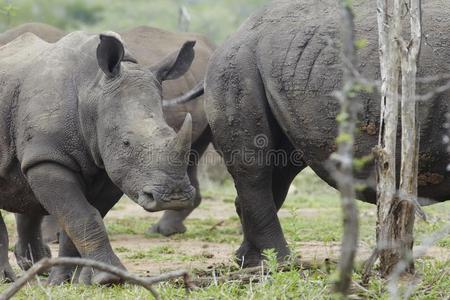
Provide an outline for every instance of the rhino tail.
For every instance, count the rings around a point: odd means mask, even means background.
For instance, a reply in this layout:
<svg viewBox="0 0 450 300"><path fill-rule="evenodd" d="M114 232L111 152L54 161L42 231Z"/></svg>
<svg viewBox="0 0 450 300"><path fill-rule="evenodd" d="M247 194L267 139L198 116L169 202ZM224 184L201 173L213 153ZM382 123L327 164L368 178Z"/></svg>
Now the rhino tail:
<svg viewBox="0 0 450 300"><path fill-rule="evenodd" d="M163 102L163 107L171 107L189 102L203 95L204 93L204 83L205 82L201 81L192 89L184 94L174 98L170 99L164 99Z"/></svg>

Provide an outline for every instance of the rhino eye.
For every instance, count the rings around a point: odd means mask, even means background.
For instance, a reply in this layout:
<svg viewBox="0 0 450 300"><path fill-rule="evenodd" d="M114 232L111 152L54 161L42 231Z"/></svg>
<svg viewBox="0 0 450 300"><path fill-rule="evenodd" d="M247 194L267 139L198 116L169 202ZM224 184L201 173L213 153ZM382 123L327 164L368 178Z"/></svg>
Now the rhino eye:
<svg viewBox="0 0 450 300"><path fill-rule="evenodd" d="M123 143L123 145L127 147L130 146L130 142L128 140L124 140Z"/></svg>

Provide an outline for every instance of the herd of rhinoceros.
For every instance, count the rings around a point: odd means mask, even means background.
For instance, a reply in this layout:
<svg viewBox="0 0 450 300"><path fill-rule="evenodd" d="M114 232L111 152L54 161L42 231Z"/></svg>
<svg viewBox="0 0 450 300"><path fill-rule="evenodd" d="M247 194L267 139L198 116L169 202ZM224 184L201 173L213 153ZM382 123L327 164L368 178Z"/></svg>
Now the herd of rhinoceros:
<svg viewBox="0 0 450 300"><path fill-rule="evenodd" d="M106 32L99 34L80 32L66 33L47 25L27 24L0 34L0 208L16 214L18 238L14 251L21 268L26 269L35 261L50 254L41 232L41 224L45 215L52 216L42 228L47 236L59 228L59 256L85 257L124 268L112 249L102 219L124 194L148 211L166 210L162 219L150 229L165 235L185 232L183 221L201 201L195 161L211 142L224 159L237 188L236 209L243 227L243 241L235 256L243 266L250 266L260 263L263 249L274 248L281 259L290 253L276 213L284 201L293 178L307 166L330 185L336 186L326 162L336 146L338 102L331 94L342 86L342 69L340 57L338 0L280 0L266 6L254 14L217 50L205 37L196 34L174 33L148 27L139 27L122 33ZM419 189L421 205L450 200L450 177L447 169L450 159L442 140L447 130L444 125L450 102L447 91L420 105L420 144ZM422 77L450 73L450 19L443 0L431 0L423 3L423 24L426 38L421 51L419 73ZM366 78L379 79L379 63L375 1L366 0L355 3L356 39L367 39L367 46L358 50L358 69ZM355 144L356 157L367 155L378 142L380 98L377 92L361 94L362 109ZM4 223L0 216L0 279L14 280L15 276L8 260L8 234ZM366 180L366 188L359 191L358 198L367 202L376 203L372 163L356 173L358 178ZM80 281L107 284L117 282L119 278L107 273L81 271ZM53 267L49 279L50 284L61 284L72 277L73 268ZM290 158L283 165L276 160L250 160L246 156L251 152L265 155L280 150ZM421 93L428 91L431 86L418 86ZM265 137L262 144L255 137Z"/></svg>

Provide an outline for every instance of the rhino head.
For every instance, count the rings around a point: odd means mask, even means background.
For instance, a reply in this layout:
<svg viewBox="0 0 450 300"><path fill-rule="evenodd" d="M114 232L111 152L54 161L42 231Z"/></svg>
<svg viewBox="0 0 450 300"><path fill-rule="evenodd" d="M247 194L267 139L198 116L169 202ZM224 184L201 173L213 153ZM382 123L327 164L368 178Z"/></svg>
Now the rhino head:
<svg viewBox="0 0 450 300"><path fill-rule="evenodd" d="M191 142L192 120L188 113L181 130L177 133L165 122L162 109L162 81L179 78L189 69L194 57L194 42L186 42L180 49L151 68L141 67L128 53L118 34L109 33L100 36L100 42L97 49L97 58L99 69L94 83L88 91L88 101L95 106L94 112L85 113L96 121L91 122L94 126L85 130L92 130L95 137L89 146L96 164L105 169L112 181L130 198L148 211L154 211L185 208L193 205L195 190L186 174Z"/></svg>

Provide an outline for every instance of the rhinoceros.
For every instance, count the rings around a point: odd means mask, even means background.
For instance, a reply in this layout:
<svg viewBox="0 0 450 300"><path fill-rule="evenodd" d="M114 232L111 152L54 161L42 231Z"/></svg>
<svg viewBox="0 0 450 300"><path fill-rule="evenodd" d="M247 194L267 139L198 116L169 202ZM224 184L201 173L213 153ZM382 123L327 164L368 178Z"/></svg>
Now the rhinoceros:
<svg viewBox="0 0 450 300"><path fill-rule="evenodd" d="M236 253L237 259L247 266L259 264L264 249L276 249L280 259L289 255L289 250L277 214L284 201L293 178L307 166L331 186L337 187L327 163L329 157L336 149L338 102L333 96L333 92L342 88L342 66L340 56L340 30L339 1L329 0L280 0L268 5L253 15L213 54L208 67L205 88L205 109L212 132L215 145L224 158L228 169L234 179L237 191L236 206L243 228L243 241ZM449 92L438 95L428 102L420 103L420 136L419 197L432 199L436 202L448 200L450 196L450 177L447 169L450 159L442 140L446 132L444 125L450 104ZM450 21L448 17L449 1L431 0L423 2L424 35L427 41L422 46L419 69L420 78L450 72ZM354 1L356 38L367 40L367 46L357 51L358 63L357 67L367 79L379 79L378 39L375 0ZM378 92L361 95L362 109L355 141L356 157L362 157L371 153L378 140L380 112L380 96ZM376 203L376 189L370 180L366 188L357 194L359 199L371 203ZM362 180L373 178L374 168L372 163L356 174ZM418 93L423 93L430 88L422 85L418 89ZM422 199L420 204L429 204L433 202ZM284 155L285 160L279 158L279 152Z"/></svg>
<svg viewBox="0 0 450 300"><path fill-rule="evenodd" d="M29 32L0 48L0 208L17 214L18 241L16 245L17 257L37 260L48 255L49 249L42 241L38 224L43 215L50 213L56 217L63 230L60 236L60 256L78 255L124 268L111 248L102 218L123 193L148 211L154 211L192 207L196 193L187 174L192 132L192 118L188 113L177 134L164 119L161 102L163 81L179 78L187 72L193 60L195 41L187 41L171 54L150 67L143 67L137 63L119 34L112 32L96 35L76 31L53 43L48 43ZM15 277L7 260L8 239L5 225L1 219L0 276L11 280ZM57 285L70 277L71 268L57 267L52 270L49 281ZM92 282L106 284L118 282L119 278L97 270L92 277Z"/></svg>
<svg viewBox="0 0 450 300"><path fill-rule="evenodd" d="M168 124L177 131L181 128L186 112L190 113L193 119L192 132L192 152L188 168L188 173L191 183L196 189L196 194L194 200L194 206L186 209L177 211L171 210L166 211L160 221L153 225L149 230L167 236L177 233L183 233L187 230L183 223L187 217L201 202L199 182L197 178L197 162L201 157L210 143L211 139L210 131L203 108L203 97L199 97L194 101L186 102L183 97L192 96L189 92L197 93L196 84L203 81L206 71L207 63L215 47L207 38L199 34L187 33L176 33L147 26L141 26L120 33L129 50L142 66L151 66L163 58L169 53L175 51L177 47L187 40L196 40L195 57L191 67L184 75L177 79L163 82L163 108L164 116ZM9 42L28 31L48 42L55 42L67 34L63 31L47 24L35 23L24 24L0 34L0 46ZM44 240L48 242L56 240L59 229L55 217L48 216L43 219L42 230ZM185 103L177 104L177 100Z"/></svg>
<svg viewBox="0 0 450 300"><path fill-rule="evenodd" d="M64 32L57 28L50 25L45 24L41 23L27 23L10 29L0 34L0 47L12 41L21 35L28 32L32 33L44 40L50 43L56 42L64 36Z"/></svg>

